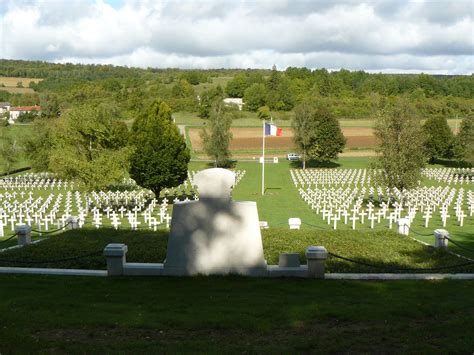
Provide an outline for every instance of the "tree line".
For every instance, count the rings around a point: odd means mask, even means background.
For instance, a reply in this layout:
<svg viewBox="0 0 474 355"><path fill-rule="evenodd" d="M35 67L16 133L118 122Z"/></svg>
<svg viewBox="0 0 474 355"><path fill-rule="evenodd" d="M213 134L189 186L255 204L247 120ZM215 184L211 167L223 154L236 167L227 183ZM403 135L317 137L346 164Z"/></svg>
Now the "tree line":
<svg viewBox="0 0 474 355"><path fill-rule="evenodd" d="M369 118L379 110L377 106L381 99L392 103L402 96L412 104L414 112L420 119L438 116L453 118L467 116L474 105L474 75L453 76L418 74L374 74L361 71L314 69L289 67L285 70L234 69L192 70L171 69L133 68L108 65L58 64L34 61L0 60L0 76L30 77L43 78L39 83L31 83L30 87L35 90L35 94L26 95L12 94L0 90L0 100L13 102L17 105L57 105L60 112L85 103L107 107L118 119L133 119L140 109L159 97L166 101L173 111L197 112L201 118L209 118L211 103L216 96L244 98L245 110L256 112L269 111L291 112L298 105L310 99L330 108L331 113L338 118ZM221 87L215 83L217 78L226 78ZM198 85L205 85L207 90L200 90Z"/></svg>

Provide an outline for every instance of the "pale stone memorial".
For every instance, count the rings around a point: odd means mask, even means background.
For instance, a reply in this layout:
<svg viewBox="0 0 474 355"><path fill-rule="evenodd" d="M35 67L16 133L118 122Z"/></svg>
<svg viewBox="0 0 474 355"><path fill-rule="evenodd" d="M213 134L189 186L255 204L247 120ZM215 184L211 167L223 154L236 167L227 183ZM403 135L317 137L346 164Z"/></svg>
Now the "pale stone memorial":
<svg viewBox="0 0 474 355"><path fill-rule="evenodd" d="M236 182L236 175L229 170L217 168L203 170L194 176L194 183L198 188L199 200L195 201L178 202L174 205L166 259L164 263L164 272L168 275L227 274L231 273L255 276L266 275L267 265L263 255L263 249L257 207L256 202L250 202L232 201L231 192Z"/></svg>

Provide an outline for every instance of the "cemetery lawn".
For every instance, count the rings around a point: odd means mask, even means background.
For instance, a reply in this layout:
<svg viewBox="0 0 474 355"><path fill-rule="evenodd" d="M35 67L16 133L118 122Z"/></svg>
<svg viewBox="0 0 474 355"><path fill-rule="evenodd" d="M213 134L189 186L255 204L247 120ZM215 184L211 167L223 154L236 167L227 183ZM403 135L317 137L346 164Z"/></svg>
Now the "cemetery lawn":
<svg viewBox="0 0 474 355"><path fill-rule="evenodd" d="M326 247L329 252L364 263L373 264L374 267L352 263L332 257L327 261L327 272L347 272L351 273L366 272L417 272L418 270L402 270L406 269L432 269L448 267L439 272L474 272L474 265L453 268L449 267L466 263L466 261L450 254L424 245L411 239L389 231L344 231L290 230L282 227L262 231L264 255L269 265L277 265L280 253L288 252L299 253L301 263L306 264L304 252L309 245L321 245ZM18 249L11 250L0 253L0 266L35 267L106 270L106 260L103 254L104 247L110 243L125 243L128 247L127 262L161 263L166 257L168 234L164 229L155 232L144 230L135 231L127 230L115 230L111 228L91 229L83 228L54 235L39 243ZM419 270L421 272L435 272L436 270ZM57 260L68 259L64 261Z"/></svg>
<svg viewBox="0 0 474 355"><path fill-rule="evenodd" d="M412 281L380 282L326 281L287 279L257 279L237 277L154 278L138 277L104 278L0 275L0 312L2 319L0 330L0 350L2 354L21 353L226 353L312 353L317 352L388 353L470 353L474 348L472 300L474 296L473 282L463 281L416 282Z"/></svg>

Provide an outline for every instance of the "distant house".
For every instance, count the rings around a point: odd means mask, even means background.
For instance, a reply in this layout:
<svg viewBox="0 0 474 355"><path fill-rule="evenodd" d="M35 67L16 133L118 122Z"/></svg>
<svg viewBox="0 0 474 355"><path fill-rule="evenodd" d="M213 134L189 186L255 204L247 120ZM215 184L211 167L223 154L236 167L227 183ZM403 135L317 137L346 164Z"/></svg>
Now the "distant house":
<svg viewBox="0 0 474 355"><path fill-rule="evenodd" d="M243 99L241 98L226 98L222 101L227 105L233 105L237 106L239 110L242 110L243 104L244 106Z"/></svg>
<svg viewBox="0 0 474 355"><path fill-rule="evenodd" d="M9 113L10 111L9 123L13 124L18 118L20 115L31 112L35 112L39 113L41 111L41 107L36 105L34 106L24 106L10 107Z"/></svg>
<svg viewBox="0 0 474 355"><path fill-rule="evenodd" d="M5 113L6 112L10 110L11 104L8 102L0 102L0 115Z"/></svg>

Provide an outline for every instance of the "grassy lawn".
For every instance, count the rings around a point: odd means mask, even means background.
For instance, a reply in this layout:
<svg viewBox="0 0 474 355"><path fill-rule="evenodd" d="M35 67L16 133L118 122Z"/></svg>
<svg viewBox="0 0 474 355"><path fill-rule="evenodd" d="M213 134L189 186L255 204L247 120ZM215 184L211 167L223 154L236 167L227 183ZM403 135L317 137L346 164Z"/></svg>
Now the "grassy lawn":
<svg viewBox="0 0 474 355"><path fill-rule="evenodd" d="M474 341L472 326L474 319L472 304L474 289L472 282L324 282L289 279L255 279L235 277L155 278L96 278L74 277L10 276L0 275L0 312L2 319L0 330L0 350L2 354L19 353L229 353L307 353L311 352L396 353L472 352Z"/></svg>
<svg viewBox="0 0 474 355"><path fill-rule="evenodd" d="M97 278L0 275L0 353L185 353L312 353L316 352L397 353L470 353L474 348L473 282L419 282L413 281L379 282L319 281L290 279L256 279L240 277L149 278L143 277ZM246 171L246 175L234 190L233 199L257 201L260 220L268 220L272 229L262 231L265 257L269 264L276 264L280 252L298 252L304 264L304 249L309 245L324 245L329 251L364 262L382 265L388 269L412 267L439 267L459 264L463 261L447 253L428 248L406 237L401 237L382 225L373 230L360 226L355 233L341 223L337 232L331 231L320 216L316 216L298 195L288 170L298 164L282 161L278 164L265 164L266 194L261 196L261 164L239 161L235 168ZM105 229L84 229L65 232L33 246L0 254L1 265L26 266L20 263L4 260L52 260L99 252L110 242L124 242L130 247L126 258L131 262L162 262L166 256L167 232L134 231ZM65 267L105 269L105 258L99 254L85 258L55 263L39 263L35 267ZM474 220L466 217L464 229L459 227L450 219L448 226L453 238L474 250ZM327 272L378 272L380 270L331 258L327 262ZM366 168L368 158L342 158L333 166L345 168ZM306 223L300 231L288 231L287 224L288 217L299 217ZM435 219L425 231L421 219L416 219L413 227L422 233L430 232L437 227ZM188 169L197 170L210 166L203 162L192 162ZM431 243L434 238L411 235ZM474 272L472 265L457 271ZM450 245L451 250L473 256Z"/></svg>
<svg viewBox="0 0 474 355"><path fill-rule="evenodd" d="M265 260L271 265L278 264L279 254L285 252L295 252L300 254L300 263L305 264L305 248L311 245L324 245L330 252L370 264L381 265L382 269L352 263L331 257L327 263L327 272L403 272L403 268L435 268L455 266L463 263L458 258L448 253L425 246L409 238L387 231L350 231L290 230L283 227L262 231ZM166 257L168 235L167 231L134 231L105 228L100 230L94 229L72 230L52 236L40 243L23 248L6 251L0 254L0 266L15 266L24 267L28 266L58 268L93 269L105 269L107 263L101 252L108 243L126 243L129 249L127 260L131 262L162 262ZM474 272L474 265L447 270L446 272ZM66 258L73 259L59 262L54 261ZM86 255L86 257L74 259L73 258ZM32 262L25 265L25 261Z"/></svg>

